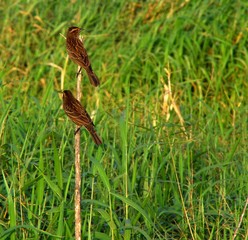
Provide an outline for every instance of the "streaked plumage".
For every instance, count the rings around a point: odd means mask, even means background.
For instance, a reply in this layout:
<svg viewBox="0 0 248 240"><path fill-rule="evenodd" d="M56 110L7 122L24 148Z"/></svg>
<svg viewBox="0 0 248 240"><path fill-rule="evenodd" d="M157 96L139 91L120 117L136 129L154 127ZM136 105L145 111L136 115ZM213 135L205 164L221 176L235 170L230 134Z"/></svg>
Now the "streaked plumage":
<svg viewBox="0 0 248 240"><path fill-rule="evenodd" d="M91 135L95 143L98 145L102 144L102 142L95 130L94 125L89 115L81 104L73 95L70 90L64 90L63 93L63 108L68 117L77 125L80 126L78 127L84 126Z"/></svg>
<svg viewBox="0 0 248 240"><path fill-rule="evenodd" d="M77 27L70 27L68 30L66 38L66 46L68 54L70 59L82 68L84 68L85 69L91 83L95 87L99 85L100 83L98 78L93 71L92 67L82 41L79 38L79 34L81 29ZM78 73L80 73L81 69L80 70Z"/></svg>

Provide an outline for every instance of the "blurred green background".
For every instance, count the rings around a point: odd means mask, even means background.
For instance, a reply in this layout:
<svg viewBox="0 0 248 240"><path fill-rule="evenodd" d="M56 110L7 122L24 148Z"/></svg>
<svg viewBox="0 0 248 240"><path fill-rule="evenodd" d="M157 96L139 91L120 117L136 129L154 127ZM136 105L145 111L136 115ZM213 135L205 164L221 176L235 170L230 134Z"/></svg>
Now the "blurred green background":
<svg viewBox="0 0 248 240"><path fill-rule="evenodd" d="M83 130L81 134L82 200L82 234L84 239L248 239L248 224L246 208L248 201L247 127L248 69L247 32L248 1L125 1L121 0L111 1L4 1L0 2L0 47L1 51L0 70L0 239L74 239L74 125L67 117L61 107L61 97L56 90L69 89L76 95L76 77L77 67L67 56L64 37L69 26L78 26L83 28L84 43L94 70L101 82L100 88L93 88L84 73L82 84L82 103L93 118L97 131L105 144L97 148L87 132Z"/></svg>

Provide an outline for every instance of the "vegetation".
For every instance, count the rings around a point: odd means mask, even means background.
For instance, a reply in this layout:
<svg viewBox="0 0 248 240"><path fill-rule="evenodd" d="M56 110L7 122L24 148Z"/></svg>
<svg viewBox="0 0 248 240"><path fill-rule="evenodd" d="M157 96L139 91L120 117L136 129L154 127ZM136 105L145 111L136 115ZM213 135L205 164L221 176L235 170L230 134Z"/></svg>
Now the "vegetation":
<svg viewBox="0 0 248 240"><path fill-rule="evenodd" d="M0 39L1 54L0 69L0 239L74 239L74 125L66 116L61 107L61 97L56 90L68 89L75 93L77 67L67 56L64 36L69 26L83 27L84 42L94 69L101 82L99 89L92 87L87 77L83 74L82 102L94 120L97 131L105 144L97 148L86 130L81 133L82 192L82 228L84 239L248 239L248 224L246 208L248 193L247 112L248 100L248 38L247 17L248 1L234 1L122 1L31 1L5 0L0 3L1 32Z"/></svg>

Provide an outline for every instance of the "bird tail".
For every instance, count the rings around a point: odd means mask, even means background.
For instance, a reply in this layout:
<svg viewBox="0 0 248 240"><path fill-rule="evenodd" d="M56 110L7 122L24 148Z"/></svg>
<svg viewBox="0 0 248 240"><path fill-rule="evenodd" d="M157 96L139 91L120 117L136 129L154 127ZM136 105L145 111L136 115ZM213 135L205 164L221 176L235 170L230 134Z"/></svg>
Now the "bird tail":
<svg viewBox="0 0 248 240"><path fill-rule="evenodd" d="M94 143L98 145L102 144L102 140L101 139L98 135L93 126L85 126L85 127L92 137L94 142L96 142Z"/></svg>
<svg viewBox="0 0 248 240"><path fill-rule="evenodd" d="M94 142L96 142L94 143L98 145L102 144L102 141L98 135L95 130L88 132L90 133L92 137Z"/></svg>
<svg viewBox="0 0 248 240"><path fill-rule="evenodd" d="M92 68L90 64L87 68L85 68L86 71L90 81L92 85L96 87L97 86L101 83L100 82L98 78L95 73L94 73Z"/></svg>
<svg viewBox="0 0 248 240"><path fill-rule="evenodd" d="M98 78L94 72L92 71L87 71L87 74L92 85L96 87L100 84L100 82Z"/></svg>

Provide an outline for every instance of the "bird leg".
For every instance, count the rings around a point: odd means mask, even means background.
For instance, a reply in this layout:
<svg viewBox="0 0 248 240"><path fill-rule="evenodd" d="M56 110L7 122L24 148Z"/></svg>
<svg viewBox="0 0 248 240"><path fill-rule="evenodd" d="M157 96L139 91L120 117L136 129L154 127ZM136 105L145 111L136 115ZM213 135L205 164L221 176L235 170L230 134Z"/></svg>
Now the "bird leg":
<svg viewBox="0 0 248 240"><path fill-rule="evenodd" d="M74 133L74 135L76 135L78 131L79 131L81 127L79 127Z"/></svg>
<svg viewBox="0 0 248 240"><path fill-rule="evenodd" d="M81 66L80 68L76 75L76 78L78 78L78 76L81 72L82 68Z"/></svg>

